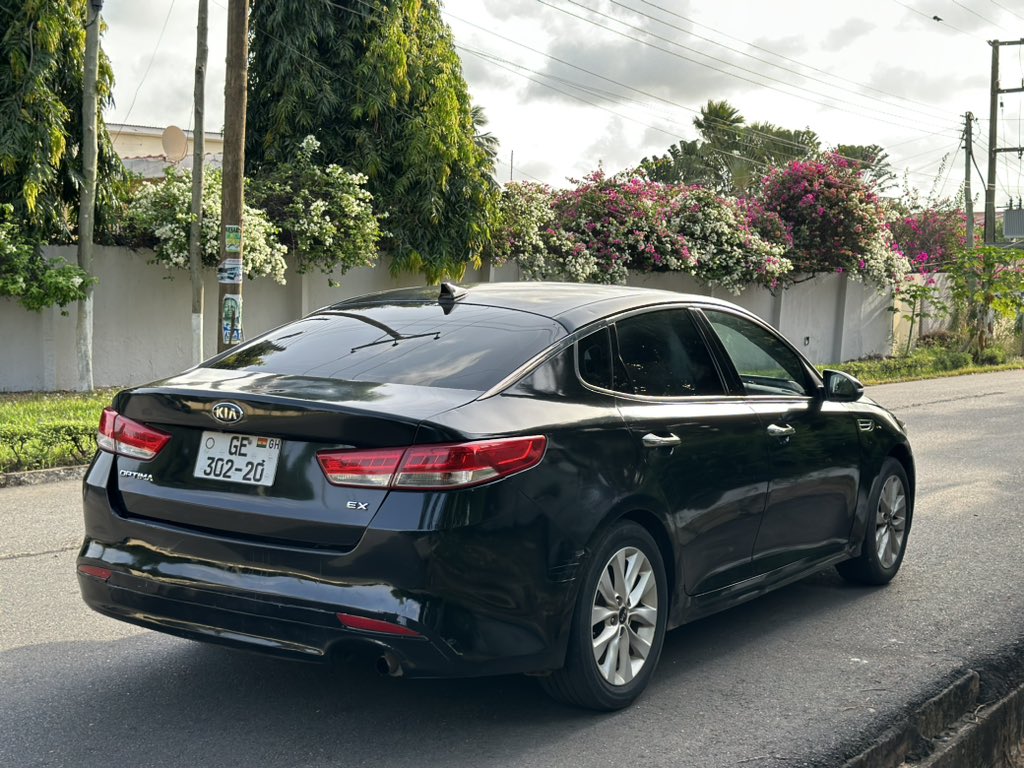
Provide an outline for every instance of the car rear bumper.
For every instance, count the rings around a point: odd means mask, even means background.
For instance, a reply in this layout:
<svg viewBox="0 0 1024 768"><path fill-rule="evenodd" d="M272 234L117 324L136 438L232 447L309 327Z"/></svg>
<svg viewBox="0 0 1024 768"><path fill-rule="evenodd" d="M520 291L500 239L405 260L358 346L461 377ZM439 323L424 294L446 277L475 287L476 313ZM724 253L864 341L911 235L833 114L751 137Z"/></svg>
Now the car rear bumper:
<svg viewBox="0 0 1024 768"><path fill-rule="evenodd" d="M444 531L366 529L361 541L349 552L318 551L246 542L151 520L134 518L119 511L117 493L106 488L107 462L101 456L88 475L84 488L86 534L77 564L109 569L110 577L105 580L78 572L82 597L92 609L111 617L178 636L310 661L325 661L359 647L381 656L389 653L401 666L402 674L417 677L473 676L550 670L562 665L574 593L572 580L558 581L527 570L510 571L498 553L493 563L480 559L493 551L493 535L468 528ZM387 623L392 631L356 629L343 625L338 613Z"/></svg>

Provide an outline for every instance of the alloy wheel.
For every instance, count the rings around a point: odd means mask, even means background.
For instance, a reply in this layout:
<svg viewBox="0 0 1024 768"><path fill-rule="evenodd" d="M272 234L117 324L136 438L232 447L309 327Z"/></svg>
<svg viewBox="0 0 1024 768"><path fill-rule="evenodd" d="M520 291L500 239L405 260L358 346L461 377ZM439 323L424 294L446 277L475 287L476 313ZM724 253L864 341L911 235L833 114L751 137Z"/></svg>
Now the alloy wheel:
<svg viewBox="0 0 1024 768"><path fill-rule="evenodd" d="M880 493L877 511L875 540L878 559L883 568L889 569L894 565L902 550L906 527L907 498L903 484L899 477L891 474L886 481Z"/></svg>
<svg viewBox="0 0 1024 768"><path fill-rule="evenodd" d="M634 679L648 659L656 633L658 613L657 580L651 563L642 551L634 547L624 547L613 554L602 571L593 599L591 620L593 653L598 670L606 682L617 686L626 685Z"/></svg>

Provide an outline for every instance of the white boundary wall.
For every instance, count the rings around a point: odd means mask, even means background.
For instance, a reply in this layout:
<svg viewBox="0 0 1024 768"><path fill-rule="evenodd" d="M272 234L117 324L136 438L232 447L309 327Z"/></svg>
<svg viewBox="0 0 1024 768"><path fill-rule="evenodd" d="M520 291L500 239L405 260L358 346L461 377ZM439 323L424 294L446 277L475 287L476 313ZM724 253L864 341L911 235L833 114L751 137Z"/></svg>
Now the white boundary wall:
<svg viewBox="0 0 1024 768"><path fill-rule="evenodd" d="M191 366L191 292L188 273L148 263L151 252L101 247L95 253L94 272L99 279L94 296L94 380L97 387L132 386L167 376ZM629 284L693 293L708 294L736 302L780 328L815 364L854 359L871 354L888 354L892 346L893 324L890 296L839 275L822 276L774 295L762 288L750 288L738 296L700 286L687 276L676 274L649 274L632 277ZM65 316L57 309L29 312L12 299L0 298L0 391L73 390L77 376L74 304ZM266 279L246 282L243 289L243 325L248 338L344 298L369 292L422 284L422 276L405 274L393 279L386 266L353 270L337 279L342 287L332 289L322 273L299 275L289 271L285 287ZM205 297L204 350L209 357L216 352L217 279L212 272L206 277ZM519 280L518 268L510 266L467 273L463 282ZM75 262L74 247L51 247L47 255Z"/></svg>

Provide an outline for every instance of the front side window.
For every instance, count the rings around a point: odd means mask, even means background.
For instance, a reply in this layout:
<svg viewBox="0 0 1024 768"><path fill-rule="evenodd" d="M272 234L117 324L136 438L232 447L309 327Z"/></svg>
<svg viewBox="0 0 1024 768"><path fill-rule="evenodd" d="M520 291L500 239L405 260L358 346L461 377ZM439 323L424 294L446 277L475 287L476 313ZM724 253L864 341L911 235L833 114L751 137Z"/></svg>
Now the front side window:
<svg viewBox="0 0 1024 768"><path fill-rule="evenodd" d="M681 309L651 311L624 319L616 323L618 354L614 384L616 391L658 397L702 396L723 394L724 389L709 352L688 310Z"/></svg>
<svg viewBox="0 0 1024 768"><path fill-rule="evenodd" d="M747 395L809 395L807 372L799 358L782 339L762 326L747 319L730 313L713 310L703 311L721 341L739 375Z"/></svg>

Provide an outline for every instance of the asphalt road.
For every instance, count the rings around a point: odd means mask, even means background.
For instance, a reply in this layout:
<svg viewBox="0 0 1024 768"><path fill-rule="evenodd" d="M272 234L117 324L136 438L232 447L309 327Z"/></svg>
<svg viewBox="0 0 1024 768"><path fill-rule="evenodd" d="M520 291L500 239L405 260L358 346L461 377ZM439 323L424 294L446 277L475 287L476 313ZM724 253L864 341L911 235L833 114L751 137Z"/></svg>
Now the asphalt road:
<svg viewBox="0 0 1024 768"><path fill-rule="evenodd" d="M89 612L79 600L73 565L80 530L77 482L0 491L0 767L44 766L100 767L295 766L474 766L833 766L964 669L1002 653L1024 638L1024 371L876 387L869 393L907 421L917 454L919 498L907 557L896 581L884 589L854 588L827 571L751 603L670 633L655 681L642 700L626 711L605 716L578 712L546 700L533 681L523 677L454 681L407 681L381 678L364 666L330 668L285 662L180 640L124 625Z"/></svg>

